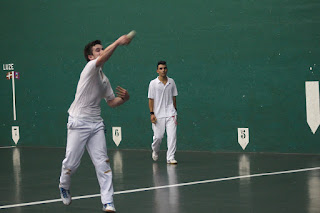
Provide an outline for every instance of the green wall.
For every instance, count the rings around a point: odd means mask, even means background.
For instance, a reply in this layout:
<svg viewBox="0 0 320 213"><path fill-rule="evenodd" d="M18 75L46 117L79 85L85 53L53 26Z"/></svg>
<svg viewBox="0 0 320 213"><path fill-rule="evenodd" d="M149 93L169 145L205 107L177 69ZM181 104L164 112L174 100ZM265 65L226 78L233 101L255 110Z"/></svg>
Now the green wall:
<svg viewBox="0 0 320 213"><path fill-rule="evenodd" d="M15 71L20 72L20 79L16 79L16 95L17 121L13 121L12 108L12 90L11 81L5 78L7 71L1 70L0 85L1 108L0 115L0 146L15 145L11 138L11 125L17 125L20 129L19 146L38 146L63 147L66 143L66 133L67 111L73 100L78 79L85 62L82 51L85 44L92 40L101 39L106 46L114 41L117 37L134 29L139 33L129 46L118 48L104 69L114 89L118 84L127 89L131 95L130 101L119 108L113 109L109 108L106 103L102 104L103 117L107 126L107 142L109 148L117 148L112 141L111 126L122 126L122 141L118 149L149 149L152 139L147 96L148 83L157 76L156 67L157 60L167 60L170 77L175 79L179 93L177 100L179 117L178 136L178 150L242 151L237 139L237 128L248 127L250 132L250 142L244 152L320 153L320 129L313 135L306 121L305 80L319 80L320 62L320 2L316 0L241 0L174 0L105 1L19 0L2 0L0 10L0 65L14 63Z"/></svg>

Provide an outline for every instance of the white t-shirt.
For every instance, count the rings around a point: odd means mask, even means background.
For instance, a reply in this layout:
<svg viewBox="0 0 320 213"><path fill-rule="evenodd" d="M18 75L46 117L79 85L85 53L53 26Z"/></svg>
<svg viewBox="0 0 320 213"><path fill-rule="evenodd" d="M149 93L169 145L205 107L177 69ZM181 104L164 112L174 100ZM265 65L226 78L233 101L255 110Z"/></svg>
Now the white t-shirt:
<svg viewBox="0 0 320 213"><path fill-rule="evenodd" d="M89 61L84 68L80 76L76 91L75 98L68 111L69 115L73 117L88 121L97 122L104 121L101 117L101 110L100 103L103 98L107 101L115 98L115 96L111 86L109 80L102 71L102 67L96 67L96 63L97 59Z"/></svg>
<svg viewBox="0 0 320 213"><path fill-rule="evenodd" d="M153 99L154 101L154 113L157 118L161 118L174 116L178 114L173 104L173 96L177 96L178 94L175 82L172 78L166 77L169 79L168 80L165 86L163 83L157 78L151 81L149 85L148 96L149 99Z"/></svg>

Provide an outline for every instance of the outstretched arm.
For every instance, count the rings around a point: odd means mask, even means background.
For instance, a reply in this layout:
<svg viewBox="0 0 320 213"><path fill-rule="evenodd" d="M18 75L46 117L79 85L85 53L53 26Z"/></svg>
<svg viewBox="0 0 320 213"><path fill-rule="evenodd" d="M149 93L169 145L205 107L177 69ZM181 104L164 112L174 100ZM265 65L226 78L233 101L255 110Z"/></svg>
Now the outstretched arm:
<svg viewBox="0 0 320 213"><path fill-rule="evenodd" d="M123 45L128 45L131 41L132 39L126 35L124 35L120 37L114 42L110 45L104 50L103 51L100 56L97 60L96 64L97 68L98 66L102 66L111 56L117 47Z"/></svg>

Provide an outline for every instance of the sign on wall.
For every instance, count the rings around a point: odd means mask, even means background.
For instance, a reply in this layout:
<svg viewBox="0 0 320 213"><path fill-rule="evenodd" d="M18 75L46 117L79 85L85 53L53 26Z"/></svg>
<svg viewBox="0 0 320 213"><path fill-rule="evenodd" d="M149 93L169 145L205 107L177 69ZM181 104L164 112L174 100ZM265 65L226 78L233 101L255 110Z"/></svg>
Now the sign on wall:
<svg viewBox="0 0 320 213"><path fill-rule="evenodd" d="M3 64L3 71L10 71L6 73L6 79L12 81L12 89L13 113L13 120L16 121L17 119L16 107L16 103L15 84L15 79L20 79L20 75L19 72L15 72L14 69L14 64L13 63L9 64ZM15 143L16 144L17 144L20 138L19 130L19 126L12 126L12 138Z"/></svg>
<svg viewBox="0 0 320 213"><path fill-rule="evenodd" d="M249 128L238 128L238 142L242 148L244 150L248 144L249 142Z"/></svg>
<svg viewBox="0 0 320 213"><path fill-rule="evenodd" d="M121 127L112 127L113 140L118 147L122 139Z"/></svg>
<svg viewBox="0 0 320 213"><path fill-rule="evenodd" d="M320 103L319 94L319 82L317 81L307 81L305 82L306 102L306 114L307 122L313 134L316 132L320 124L320 110L319 101Z"/></svg>

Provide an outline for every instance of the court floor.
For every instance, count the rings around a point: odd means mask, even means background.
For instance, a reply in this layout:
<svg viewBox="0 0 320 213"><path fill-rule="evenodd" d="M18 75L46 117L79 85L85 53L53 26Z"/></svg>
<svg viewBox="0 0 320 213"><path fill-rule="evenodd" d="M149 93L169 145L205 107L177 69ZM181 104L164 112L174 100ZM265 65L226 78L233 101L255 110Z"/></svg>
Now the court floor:
<svg viewBox="0 0 320 213"><path fill-rule="evenodd" d="M154 163L151 158L151 151L142 150L108 150L113 172L113 180L115 193L114 198L117 212L122 213L132 212L149 213L165 213L211 212L226 213L232 212L275 213L320 213L320 155L283 154L243 153L184 152L177 152L176 157L179 163L178 165L167 165L165 159L165 151L162 151L158 162ZM70 206L64 206L59 198L58 184L61 165L65 152L65 148L36 148L21 147L17 148L0 148L0 212L15 212L19 213L32 212L78 212L101 212L102 205L100 201L99 189L93 165L87 153L83 156L81 164L78 170L74 175L72 181L71 192L74 199Z"/></svg>

